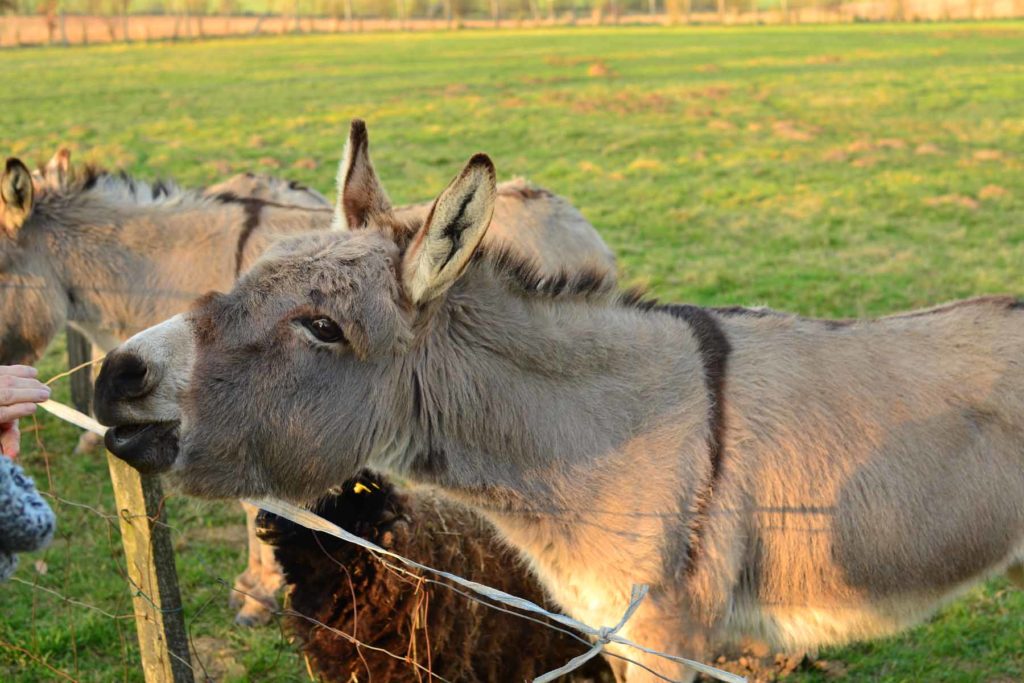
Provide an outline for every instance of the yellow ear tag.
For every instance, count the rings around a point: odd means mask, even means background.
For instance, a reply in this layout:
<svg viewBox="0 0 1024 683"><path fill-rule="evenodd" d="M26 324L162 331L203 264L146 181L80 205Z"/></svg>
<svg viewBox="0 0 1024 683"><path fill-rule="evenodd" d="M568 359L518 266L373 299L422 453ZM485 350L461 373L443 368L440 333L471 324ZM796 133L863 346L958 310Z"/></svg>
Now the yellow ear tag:
<svg viewBox="0 0 1024 683"><path fill-rule="evenodd" d="M358 482L354 485L353 492L357 494L366 492L370 492L369 488L360 482Z"/></svg>

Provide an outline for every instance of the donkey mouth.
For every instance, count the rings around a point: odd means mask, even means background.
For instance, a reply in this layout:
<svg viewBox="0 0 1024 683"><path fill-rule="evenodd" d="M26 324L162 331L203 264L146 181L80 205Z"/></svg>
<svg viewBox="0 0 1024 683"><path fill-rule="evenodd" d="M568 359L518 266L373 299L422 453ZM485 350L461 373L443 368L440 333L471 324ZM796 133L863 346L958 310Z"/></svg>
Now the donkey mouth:
<svg viewBox="0 0 1024 683"><path fill-rule="evenodd" d="M178 455L179 421L124 425L108 428L104 439L106 448L116 456L143 474L160 473L170 469Z"/></svg>

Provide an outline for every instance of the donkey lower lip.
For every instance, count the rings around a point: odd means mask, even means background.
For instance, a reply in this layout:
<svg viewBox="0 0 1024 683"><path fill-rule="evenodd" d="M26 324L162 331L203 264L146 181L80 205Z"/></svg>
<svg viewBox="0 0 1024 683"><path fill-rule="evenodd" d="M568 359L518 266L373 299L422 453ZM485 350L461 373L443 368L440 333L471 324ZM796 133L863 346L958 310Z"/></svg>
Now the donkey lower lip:
<svg viewBox="0 0 1024 683"><path fill-rule="evenodd" d="M116 456L144 474L163 472L171 468L178 454L178 433L179 423L175 421L126 425L109 428L104 439L107 449Z"/></svg>

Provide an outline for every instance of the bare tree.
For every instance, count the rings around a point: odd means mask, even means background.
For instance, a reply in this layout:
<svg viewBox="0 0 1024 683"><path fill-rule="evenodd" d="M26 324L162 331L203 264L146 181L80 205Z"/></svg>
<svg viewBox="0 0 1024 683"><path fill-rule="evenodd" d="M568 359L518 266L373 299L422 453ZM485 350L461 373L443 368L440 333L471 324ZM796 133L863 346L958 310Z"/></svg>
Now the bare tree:
<svg viewBox="0 0 1024 683"><path fill-rule="evenodd" d="M131 0L118 0L120 10L122 27L122 37L124 42L130 42L129 23L128 14Z"/></svg>
<svg viewBox="0 0 1024 683"><path fill-rule="evenodd" d="M64 47L69 45L66 27L66 0L61 0L59 4L58 15L58 21L61 43Z"/></svg>
<svg viewBox="0 0 1024 683"><path fill-rule="evenodd" d="M48 36L48 43L52 45L55 41L57 26L56 0L41 0L36 7L36 13L44 17Z"/></svg>

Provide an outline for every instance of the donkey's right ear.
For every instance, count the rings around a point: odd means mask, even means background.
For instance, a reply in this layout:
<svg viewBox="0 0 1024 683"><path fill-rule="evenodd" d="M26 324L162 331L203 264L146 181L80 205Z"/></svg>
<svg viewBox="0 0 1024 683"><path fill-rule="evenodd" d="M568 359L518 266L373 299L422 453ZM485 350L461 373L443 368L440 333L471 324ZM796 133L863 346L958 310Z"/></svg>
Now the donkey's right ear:
<svg viewBox="0 0 1024 683"><path fill-rule="evenodd" d="M460 174L456 177L435 201L425 222L404 255L401 270L403 285L411 303L420 305L443 294L456 280L469 262L483 238L492 218L496 194L495 168L490 158L483 154L478 154L471 158Z"/></svg>
<svg viewBox="0 0 1024 683"><path fill-rule="evenodd" d="M18 231L30 215L32 211L34 202L34 191L31 173L27 167L18 159L8 157L3 173L0 177L0 227L10 238L16 238Z"/></svg>
<svg viewBox="0 0 1024 683"><path fill-rule="evenodd" d="M337 198L332 230L353 230L365 227L373 216L390 212L391 206L387 195L376 174L369 156L366 124L361 119L354 119L351 124L350 131L337 177Z"/></svg>

